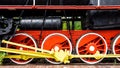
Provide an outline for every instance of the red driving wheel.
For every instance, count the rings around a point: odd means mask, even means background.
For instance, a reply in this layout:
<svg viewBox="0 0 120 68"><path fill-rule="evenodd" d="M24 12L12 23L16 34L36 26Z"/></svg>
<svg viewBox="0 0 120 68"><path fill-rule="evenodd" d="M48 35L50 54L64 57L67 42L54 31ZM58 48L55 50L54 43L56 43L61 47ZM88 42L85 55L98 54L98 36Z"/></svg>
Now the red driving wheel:
<svg viewBox="0 0 120 68"><path fill-rule="evenodd" d="M17 43L26 45L37 48L37 44L34 38L31 36L25 33L17 33L19 34L15 34L15 36L9 39L9 41ZM32 61L34 59L32 58L26 60L15 58L11 58L11 62L12 61L17 64L26 64ZM38 50L33 50L26 48L25 48L18 46L8 44L7 47L9 48L21 50L31 51L35 51L35 52ZM10 55L16 55L18 54L8 53Z"/></svg>
<svg viewBox="0 0 120 68"><path fill-rule="evenodd" d="M96 33L87 33L83 35L78 39L76 46L76 51L78 55L94 55L98 50L100 53L101 54L105 54L106 56L107 52L107 44L105 39L100 35ZM84 62L85 62L89 64L94 64L99 62L104 58L102 58L98 60L94 58L79 58Z"/></svg>
<svg viewBox="0 0 120 68"><path fill-rule="evenodd" d="M42 49L49 50L53 50L51 49L56 50L69 50L71 54L72 50L72 45L70 41L65 35L58 33L54 33L52 34L48 34L50 35L46 36L42 43L41 48ZM59 64L62 62L58 62L53 59L47 58L46 59L47 61L53 64Z"/></svg>
<svg viewBox="0 0 120 68"><path fill-rule="evenodd" d="M117 35L114 39L112 45L112 50L114 54L120 54L120 35ZM116 58L119 60L120 62L120 58Z"/></svg>

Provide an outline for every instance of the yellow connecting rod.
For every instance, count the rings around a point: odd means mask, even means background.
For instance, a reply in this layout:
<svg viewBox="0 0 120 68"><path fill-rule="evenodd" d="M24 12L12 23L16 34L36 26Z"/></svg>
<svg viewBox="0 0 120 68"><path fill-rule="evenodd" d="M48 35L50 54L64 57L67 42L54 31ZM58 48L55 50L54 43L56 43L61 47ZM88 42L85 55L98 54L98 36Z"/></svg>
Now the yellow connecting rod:
<svg viewBox="0 0 120 68"><path fill-rule="evenodd" d="M103 58L103 57L107 58L105 57L111 58L116 57L120 57L120 55L118 54L113 55L115 54L106 54L108 55L101 54L97 51L98 52L94 55L71 55L72 58L72 56L78 58L79 57L84 58L88 58L88 57L92 58L93 56L93 58L97 56ZM43 52L51 54L53 52L51 51L45 50L33 47L25 45L12 42L8 41L2 40L2 43L10 44L13 45L27 48L40 51Z"/></svg>
<svg viewBox="0 0 120 68"><path fill-rule="evenodd" d="M104 55L106 54L100 54L98 50L96 53L97 54L91 55L74 55L69 53L69 51L65 50L66 51L61 50L57 51L51 50L53 51L44 50L37 48L36 48L29 46L21 44L16 43L3 40L2 39L2 43L10 44L13 45L27 48L40 51L41 52L27 51L23 50L19 50L15 49L7 48L0 47L0 51L14 53L19 54L21 55L9 55L4 58L21 58L22 56L22 59L35 58L52 58L56 60L57 61L64 62L65 63L69 63L69 59L76 58L93 58L97 59L106 58L111 58L120 57L120 54L110 54Z"/></svg>
<svg viewBox="0 0 120 68"><path fill-rule="evenodd" d="M115 58L120 57L120 54L110 54L104 55L106 54L100 54L97 50L96 54L92 55L71 55L71 58L93 58L97 59L106 58Z"/></svg>
<svg viewBox="0 0 120 68"><path fill-rule="evenodd" d="M51 54L38 52L30 51L20 50L8 48L0 47L0 51L11 53L15 53L18 54L30 56L35 58L36 56L36 58L40 57L41 58L46 58L44 57L49 58L54 58ZM7 58L7 57L6 56L6 58ZM9 57L8 56L8 58L9 58ZM11 58L12 58L12 57L11 56ZM17 57L16 56L16 58L17 58Z"/></svg>
<svg viewBox="0 0 120 68"><path fill-rule="evenodd" d="M2 44L3 43L9 44L22 47L31 49L43 52L50 53L52 52L50 51L41 49L29 46L25 45L12 42L6 41L7 40L2 40Z"/></svg>

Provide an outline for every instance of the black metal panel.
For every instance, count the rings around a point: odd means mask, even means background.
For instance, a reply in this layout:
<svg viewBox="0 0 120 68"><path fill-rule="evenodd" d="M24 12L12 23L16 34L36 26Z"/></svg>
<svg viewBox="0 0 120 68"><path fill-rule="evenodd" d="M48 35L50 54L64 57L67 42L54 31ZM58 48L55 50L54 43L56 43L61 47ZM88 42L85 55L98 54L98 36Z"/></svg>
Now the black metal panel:
<svg viewBox="0 0 120 68"><path fill-rule="evenodd" d="M30 16L34 17L38 17L42 16L40 17L44 16L45 12L45 10L37 10L33 9L35 10L23 10L25 11L21 10L0 10L0 16L3 16L7 18L17 17L21 16L22 17L32 17ZM47 10L46 15L47 16L78 16L85 15L86 11L87 10L63 10L65 11L61 10L57 10L59 11L53 10Z"/></svg>
<svg viewBox="0 0 120 68"><path fill-rule="evenodd" d="M100 5L120 5L120 0L100 0ZM90 3L94 5L97 5L98 4L98 0L90 0Z"/></svg>
<svg viewBox="0 0 120 68"><path fill-rule="evenodd" d="M39 5L48 5L46 4L51 5L63 5L61 4L66 5L84 5L89 4L89 0L36 0L36 4ZM33 4L33 0L0 0L0 5L32 5Z"/></svg>
<svg viewBox="0 0 120 68"><path fill-rule="evenodd" d="M118 29L120 26L120 12L117 10L90 10L90 18L89 16L90 22L90 28L95 29ZM120 0L99 0L99 5L120 5ZM98 5L98 0L90 0L90 4L94 5Z"/></svg>
<svg viewBox="0 0 120 68"><path fill-rule="evenodd" d="M33 1L31 0L0 0L0 5L24 5L28 4L28 5L32 4Z"/></svg>
<svg viewBox="0 0 120 68"><path fill-rule="evenodd" d="M90 20L93 26L91 27L94 29L115 29L118 28L116 29L120 28L120 12L117 10L111 10L107 11L109 10L105 10L103 11L99 11L91 12L91 19Z"/></svg>

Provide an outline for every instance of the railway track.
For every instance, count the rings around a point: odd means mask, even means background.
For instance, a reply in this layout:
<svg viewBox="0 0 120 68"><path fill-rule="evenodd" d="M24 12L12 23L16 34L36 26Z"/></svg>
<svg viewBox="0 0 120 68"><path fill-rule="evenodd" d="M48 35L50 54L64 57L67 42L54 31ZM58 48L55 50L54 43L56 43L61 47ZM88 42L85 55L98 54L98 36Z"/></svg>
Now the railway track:
<svg viewBox="0 0 120 68"><path fill-rule="evenodd" d="M120 66L120 65L81 65L77 64L73 65L44 65L32 64L29 64L25 65L4 65L0 66L0 68L119 68Z"/></svg>
<svg viewBox="0 0 120 68"><path fill-rule="evenodd" d="M48 62L44 59L35 59L29 63L27 64L30 65L49 65L47 66L51 65L55 65L53 66L58 65L90 65L90 66L94 64L87 64L82 61L78 59L72 59L69 64L52 64ZM105 65L120 65L120 61L119 61L114 58L112 60L110 59L105 59L99 63L93 65L102 65L100 66ZM8 65L15 66L13 65L18 65L19 67L19 65L14 63L9 59L4 59L3 63L1 65L5 66ZM26 65L26 64L25 63L25 65ZM23 66L24 66L24 65L23 64Z"/></svg>

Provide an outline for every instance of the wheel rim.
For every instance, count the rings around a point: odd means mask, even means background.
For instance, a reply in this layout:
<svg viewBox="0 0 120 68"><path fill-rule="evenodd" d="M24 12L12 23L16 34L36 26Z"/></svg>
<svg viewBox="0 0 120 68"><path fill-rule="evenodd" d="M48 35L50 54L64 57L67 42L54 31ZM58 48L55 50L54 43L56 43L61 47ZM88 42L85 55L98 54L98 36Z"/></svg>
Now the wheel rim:
<svg viewBox="0 0 120 68"><path fill-rule="evenodd" d="M112 50L114 54L120 54L120 35L119 35L115 37L113 41ZM120 62L120 58L116 58L119 60Z"/></svg>
<svg viewBox="0 0 120 68"><path fill-rule="evenodd" d="M78 39L76 46L76 51L78 55L94 55L96 52L97 51L101 52L99 53L102 54L106 55L107 53L107 48L108 50L107 45L107 44L104 38L100 35L96 33L89 33L85 34ZM94 58L79 58L84 62L90 64L95 64L101 61L103 58L102 58L98 60Z"/></svg>
<svg viewBox="0 0 120 68"><path fill-rule="evenodd" d="M9 41L17 43L31 46L37 48L37 44L34 38L31 36L25 33L17 33L19 34L15 34L15 36L9 39ZM10 60L15 63L18 64L26 64L32 61L34 59L32 58L26 60L14 58L11 58ZM22 50L35 51L35 52L38 50L32 50L30 49L17 46L11 45L8 44L7 47L10 48ZM9 53L7 54L15 55L17 54Z"/></svg>
<svg viewBox="0 0 120 68"><path fill-rule="evenodd" d="M65 50L66 49L70 51L71 54L72 50L72 45L70 41L65 35L58 33L54 33L52 34L48 34L50 35L46 36L42 43L41 48L41 49L50 50L54 49L55 51L55 49L60 50ZM59 64L62 62L57 62L53 59L46 58L47 61L53 64Z"/></svg>

